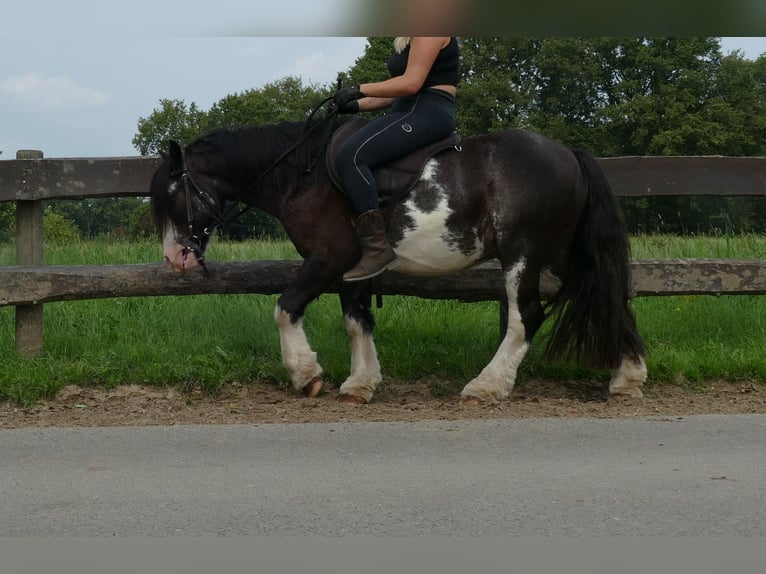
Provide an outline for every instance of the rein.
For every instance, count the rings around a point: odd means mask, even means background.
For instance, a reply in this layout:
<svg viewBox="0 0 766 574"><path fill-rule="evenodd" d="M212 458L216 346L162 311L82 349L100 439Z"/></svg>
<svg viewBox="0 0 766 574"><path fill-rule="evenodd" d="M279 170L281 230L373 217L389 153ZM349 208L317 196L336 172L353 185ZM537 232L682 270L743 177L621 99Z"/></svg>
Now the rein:
<svg viewBox="0 0 766 574"><path fill-rule="evenodd" d="M320 108L333 99L332 96L323 100L312 110L297 141L292 144L265 170L246 188L233 201L234 209L221 211L215 198L201 187L194 179L187 165L185 151L182 149L182 167L181 176L184 187L186 206L188 237L183 239L184 254L193 253L202 267L206 276L210 276L202 252L202 240L193 232L193 215L190 184L196 189L198 196L210 209L214 225L203 229L204 236L210 236L216 226L222 226L235 220L251 209L251 204L237 210L236 205L242 201L244 197L254 190L261 181L302 144L309 140L314 132L331 120L335 121L338 114L337 108L333 104L327 115L306 131L306 127ZM304 169L305 173L310 173L318 161L318 156Z"/></svg>
<svg viewBox="0 0 766 574"><path fill-rule="evenodd" d="M334 98L331 96L321 101L311 112L297 141L291 145L265 170L260 174L258 178L236 197L233 203L236 207L236 204L242 202L243 198L256 188L259 183L284 160L301 145L307 141L313 133L321 127L329 120L336 120L338 113L337 108L333 105L327 115L309 129L305 130L313 117L321 107ZM224 213L222 219L221 225L232 222L248 211L253 206L247 205L233 215ZM310 165L302 171L309 174L315 166L318 158L314 158Z"/></svg>
<svg viewBox="0 0 766 574"><path fill-rule="evenodd" d="M203 191L193 179L186 164L185 153L183 157L183 169L182 176L186 176L198 191L198 195L213 209L213 217L216 226L222 226L235 220L251 209L251 204L237 210L236 205L255 189L259 183L275 169L292 153L308 140L315 132L329 121L335 121L338 114L337 108L332 105L328 114L317 123L306 130L306 127L320 108L334 97L328 97L320 102L311 112L298 139L273 161L250 185L237 195L232 202L233 208L221 212L215 204L215 200L207 193ZM319 157L316 157L303 171L308 174L313 170ZM184 178L184 183L187 188L187 200L189 196L187 180ZM191 217L187 206L187 215L191 223ZM210 232L206 227L205 234L209 236Z"/></svg>

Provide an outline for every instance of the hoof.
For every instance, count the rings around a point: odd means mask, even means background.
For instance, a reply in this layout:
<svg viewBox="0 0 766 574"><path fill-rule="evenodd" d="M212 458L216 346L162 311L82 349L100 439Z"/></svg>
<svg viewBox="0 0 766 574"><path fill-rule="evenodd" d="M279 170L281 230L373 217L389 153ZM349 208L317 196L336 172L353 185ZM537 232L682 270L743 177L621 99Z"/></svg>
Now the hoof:
<svg viewBox="0 0 766 574"><path fill-rule="evenodd" d="M320 392L323 386L323 382L321 377L314 377L303 387L302 392L305 397L310 398L315 398Z"/></svg>
<svg viewBox="0 0 766 574"><path fill-rule="evenodd" d="M623 391L612 391L609 396L607 400L633 399L643 399L643 391L639 388L633 388L631 389L626 389Z"/></svg>
<svg viewBox="0 0 766 574"><path fill-rule="evenodd" d="M488 393L480 395L471 394L463 395L461 397L461 404L466 405L497 405L500 401L499 399L492 395Z"/></svg>
<svg viewBox="0 0 766 574"><path fill-rule="evenodd" d="M362 397L357 396L348 394L341 394L338 396L338 400L340 403L352 405L363 405L368 402Z"/></svg>
<svg viewBox="0 0 766 574"><path fill-rule="evenodd" d="M470 396L465 396L461 397L461 405L480 405L484 403L484 401L478 397L468 395Z"/></svg>

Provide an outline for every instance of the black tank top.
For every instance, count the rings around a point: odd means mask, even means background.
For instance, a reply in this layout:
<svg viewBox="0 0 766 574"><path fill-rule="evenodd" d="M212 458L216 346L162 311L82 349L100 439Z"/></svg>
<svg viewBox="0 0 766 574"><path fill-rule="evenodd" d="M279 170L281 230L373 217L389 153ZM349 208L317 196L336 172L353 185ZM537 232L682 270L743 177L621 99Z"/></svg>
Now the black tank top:
<svg viewBox="0 0 766 574"><path fill-rule="evenodd" d="M460 52L457 38L452 37L448 45L441 49L436 58L423 85L423 88L444 84L457 86L459 79L459 68L458 70ZM408 59L410 51L410 44L399 54L394 53L388 61L388 66L389 72L392 77L403 75L406 69Z"/></svg>

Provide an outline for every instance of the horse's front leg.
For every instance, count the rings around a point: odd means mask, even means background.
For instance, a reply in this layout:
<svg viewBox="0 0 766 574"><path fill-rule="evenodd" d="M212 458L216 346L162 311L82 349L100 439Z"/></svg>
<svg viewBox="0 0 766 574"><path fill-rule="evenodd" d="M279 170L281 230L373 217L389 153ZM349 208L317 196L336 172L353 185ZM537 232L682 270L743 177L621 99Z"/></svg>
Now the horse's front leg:
<svg viewBox="0 0 766 574"><path fill-rule="evenodd" d="M326 255L322 257L314 255L305 259L294 282L283 292L277 303L274 316L279 330L282 360L296 390L309 397L316 397L323 387L322 368L317 361L317 355L310 346L301 322L307 305L328 289L333 283L338 282L344 270L352 266L358 257L358 253L352 252L345 257L336 253L332 258ZM332 259L334 264L327 263Z"/></svg>
<svg viewBox="0 0 766 574"><path fill-rule="evenodd" d="M279 330L282 360L284 365L287 370L295 389L308 397L316 397L324 385L321 376L323 371L317 360L316 352L312 350L308 342L302 323L302 313L298 315L286 311L279 302L275 309L274 317Z"/></svg>
<svg viewBox="0 0 766 574"><path fill-rule="evenodd" d="M317 356L310 346L305 333L302 322L306 306L323 292L343 272L328 266L317 258L308 258L304 262L294 283L283 292L277 303L274 316L279 331L282 357L282 361L291 379L294 388L305 396L316 397L323 387L322 368L317 361Z"/></svg>
<svg viewBox="0 0 766 574"><path fill-rule="evenodd" d="M366 285L359 285L349 286L345 283L340 290L341 303L343 310L345 326L351 341L351 366L349 375L340 388L339 401L354 404L364 404L370 401L376 388L382 379L381 370L373 337L374 323L374 318L371 312L371 297Z"/></svg>

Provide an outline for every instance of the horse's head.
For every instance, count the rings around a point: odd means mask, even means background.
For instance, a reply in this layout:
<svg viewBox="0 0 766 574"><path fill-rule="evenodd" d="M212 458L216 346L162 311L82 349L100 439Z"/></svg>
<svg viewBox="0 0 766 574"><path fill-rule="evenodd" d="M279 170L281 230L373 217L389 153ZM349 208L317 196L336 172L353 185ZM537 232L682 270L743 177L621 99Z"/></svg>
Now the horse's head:
<svg viewBox="0 0 766 574"><path fill-rule="evenodd" d="M194 169L186 154L176 141L171 141L168 153L161 153L163 160L152 177L150 190L152 210L159 234L162 240L165 260L178 272L204 264L204 254L217 226L221 222L223 203L215 191L216 185L215 180Z"/></svg>

